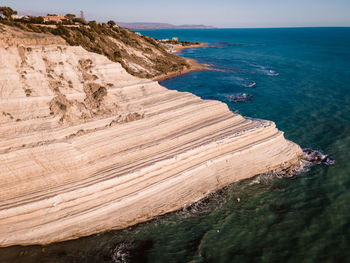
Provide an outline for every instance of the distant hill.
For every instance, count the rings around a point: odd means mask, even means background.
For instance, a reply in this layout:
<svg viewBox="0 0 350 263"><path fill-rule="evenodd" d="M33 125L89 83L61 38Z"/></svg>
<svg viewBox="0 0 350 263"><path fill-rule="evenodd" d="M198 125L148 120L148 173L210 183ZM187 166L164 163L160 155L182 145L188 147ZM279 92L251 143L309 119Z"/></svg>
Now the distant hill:
<svg viewBox="0 0 350 263"><path fill-rule="evenodd" d="M117 23L119 26L131 29L208 29L215 28L215 27L203 25L176 25L165 23L145 23L141 22L131 23L117 22Z"/></svg>

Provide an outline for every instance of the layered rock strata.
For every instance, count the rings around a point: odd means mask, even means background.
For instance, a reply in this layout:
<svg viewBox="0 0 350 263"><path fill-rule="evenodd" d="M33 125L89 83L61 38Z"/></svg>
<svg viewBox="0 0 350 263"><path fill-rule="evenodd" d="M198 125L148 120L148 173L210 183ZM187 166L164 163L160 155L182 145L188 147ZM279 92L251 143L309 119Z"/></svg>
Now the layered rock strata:
<svg viewBox="0 0 350 263"><path fill-rule="evenodd" d="M113 63L103 56L87 52L83 48L67 46L60 39L39 37L34 40L19 41L3 37L0 41L0 246L43 244L76 238L112 229L119 229L148 220L155 216L173 211L233 182L276 169L284 168L296 162L302 153L300 147L284 138L273 122L249 120L231 112L225 104L217 101L203 100L193 94L169 90L152 81L131 76L117 63Z"/></svg>

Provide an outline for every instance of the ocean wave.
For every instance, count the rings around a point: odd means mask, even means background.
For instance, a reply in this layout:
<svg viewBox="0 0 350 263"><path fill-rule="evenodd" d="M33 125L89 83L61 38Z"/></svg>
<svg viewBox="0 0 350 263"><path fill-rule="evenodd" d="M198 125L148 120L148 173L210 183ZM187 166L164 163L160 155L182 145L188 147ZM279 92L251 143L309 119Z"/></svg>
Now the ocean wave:
<svg viewBox="0 0 350 263"><path fill-rule="evenodd" d="M266 74L269 76L279 76L279 73L273 70L268 70Z"/></svg>
<svg viewBox="0 0 350 263"><path fill-rule="evenodd" d="M250 185L259 184L263 184L267 185L271 183L277 176L276 174L271 173L267 173L265 174L261 174L254 177L253 178L249 184Z"/></svg>
<svg viewBox="0 0 350 263"><path fill-rule="evenodd" d="M257 84L256 82L247 78L239 77L235 77L233 81L233 83L234 83L238 86L246 88L255 88Z"/></svg>
<svg viewBox="0 0 350 263"><path fill-rule="evenodd" d="M246 86L249 88L255 88L257 84L254 80L253 82L252 82Z"/></svg>
<svg viewBox="0 0 350 263"><path fill-rule="evenodd" d="M315 165L325 165L329 166L335 164L335 160L331 157L328 155L322 153L321 151L313 150L309 148L305 148L304 150L303 148L303 155L298 164L295 165L286 169L280 170L274 172L277 176L291 178L295 177L295 176L305 172L309 171L310 168Z"/></svg>
<svg viewBox="0 0 350 263"><path fill-rule="evenodd" d="M118 243L115 247L112 253L111 257L114 263L138 262L145 262L147 259L147 252L154 246L154 242L151 240L134 240L130 241L127 241Z"/></svg>
<svg viewBox="0 0 350 263"><path fill-rule="evenodd" d="M130 257L130 252L129 252L131 245L130 243L124 242L116 245L115 249L113 251L112 255L112 259L114 263L121 263L128 262Z"/></svg>
<svg viewBox="0 0 350 263"><path fill-rule="evenodd" d="M225 199L223 194L221 193L226 190L225 189L225 188L222 189L217 191L211 192L207 192L204 197L197 200L195 200L191 203L186 205L180 210L175 213L182 218L186 218L205 213L210 212L214 211L212 210L220 209L225 202L224 201Z"/></svg>
<svg viewBox="0 0 350 263"><path fill-rule="evenodd" d="M279 76L279 73L274 70L268 68L263 66L258 66L257 68L257 72L260 73L261 73L268 76Z"/></svg>
<svg viewBox="0 0 350 263"><path fill-rule="evenodd" d="M219 66L213 65L211 69L213 71L218 71L226 73L239 72L243 73L256 74L260 74L270 76L279 76L279 74L277 71L270 68L264 66L251 64L248 64L245 66L252 69L233 68L223 66Z"/></svg>
<svg viewBox="0 0 350 263"><path fill-rule="evenodd" d="M253 63L249 63L249 66L255 69L254 70L254 71L259 74L259 73L264 75L271 76L279 76L279 73L273 69L271 69L271 67L264 66L262 65L258 65Z"/></svg>

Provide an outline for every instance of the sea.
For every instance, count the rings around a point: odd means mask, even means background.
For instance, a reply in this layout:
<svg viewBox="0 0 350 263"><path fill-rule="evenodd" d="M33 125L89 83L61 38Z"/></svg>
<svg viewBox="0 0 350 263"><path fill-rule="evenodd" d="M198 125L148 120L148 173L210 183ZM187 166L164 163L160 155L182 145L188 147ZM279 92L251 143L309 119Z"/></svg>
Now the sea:
<svg viewBox="0 0 350 263"><path fill-rule="evenodd" d="M312 148L330 156L336 161L334 165L315 165L290 178L275 174L263 174L247 180L237 182L179 211L158 217L151 221L119 231L112 231L70 241L44 246L0 248L0 262L195 262L350 262L350 28L278 28L274 29L232 29L158 30L138 31L142 34L159 39L177 37L181 40L207 42L206 47L183 50L180 55L211 65L212 70L195 72L162 81L161 84L169 89L190 92L204 99L222 101L233 111L247 117L272 120L288 139L298 144L303 148ZM234 102L231 97L243 94L251 95L252 100L244 102Z"/></svg>

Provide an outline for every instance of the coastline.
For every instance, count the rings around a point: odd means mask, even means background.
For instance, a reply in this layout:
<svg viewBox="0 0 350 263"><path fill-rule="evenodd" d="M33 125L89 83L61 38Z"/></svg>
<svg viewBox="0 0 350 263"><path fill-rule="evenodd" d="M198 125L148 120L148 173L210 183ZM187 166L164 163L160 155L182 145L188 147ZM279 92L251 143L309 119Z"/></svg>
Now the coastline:
<svg viewBox="0 0 350 263"><path fill-rule="evenodd" d="M189 45L186 46L174 45L173 48L175 52L173 53L177 54L181 52L181 51L185 49L194 48L207 47L208 45L208 43L204 42L200 42L202 43Z"/></svg>
<svg viewBox="0 0 350 263"><path fill-rule="evenodd" d="M335 166L319 165L301 167L293 177L281 171L260 175L234 183L209 195L193 204L189 203L174 212L158 216L149 221L115 231L108 231L70 241L59 242L47 245L0 247L0 262L20 262L35 263L41 261L65 262L74 260L78 262L93 262L133 260L137 257L144 262L185 261L258 261L260 257L270 261L282 261L287 258L293 261L303 261L307 257L314 260L337 261L346 258L346 228L349 202L346 186L349 182L350 167L347 163L348 158L346 124L348 119L346 68L347 49L345 44L349 41L344 30L321 29L301 29L292 34L285 30L276 31L252 30L242 31L232 30L229 38L220 34L214 38L210 32L200 31L194 39L204 42L210 41L210 48L185 50L179 55L197 59L199 63L213 64L212 71L218 70L222 72L203 71L186 74L159 83L171 89L193 94L209 100L216 99L226 102L231 111L252 117L273 120L289 139L299 142L302 147L314 147L325 153L330 153L336 161ZM6 115L1 114L1 135L7 137L8 132L18 133L25 123L34 126L29 120L18 120L18 126L6 131L18 116L17 110L25 101L18 98L16 108L6 106ZM37 93L35 82L30 87L34 93L25 99L33 101L27 111L31 112L38 108L38 102L45 99L48 94ZM211 43L236 43L238 38L243 44L257 38L262 46L248 47L229 46L224 49ZM229 98L237 92L245 92L254 96L253 101L242 103L230 103ZM119 80L116 87L121 92L114 97L117 105L128 89L137 90L135 86L121 87ZM98 133L84 127L73 134L88 138ZM267 71L256 71L258 65L276 70L281 76L269 76ZM187 32L170 31L165 34L178 36L180 40L187 37ZM136 100L132 99L130 105L146 106L147 100L137 100L138 94ZM153 92L157 105L162 104L160 92ZM13 163L9 168L15 169L27 161L24 157L19 163ZM116 132L131 124L113 124ZM148 97L149 85L139 90L144 97ZM327 55L328 64L317 55L320 50ZM45 132L51 125L41 121L40 127ZM342 63L334 65L334 61L340 59L333 51L343 56ZM26 147L9 140L7 146ZM24 51L28 62L35 53ZM8 56L2 60L10 65L14 59ZM72 137L67 142L61 139L59 143L76 144ZM298 67L286 67L288 61L298 65ZM65 78L70 76L70 72L59 71ZM36 174L29 182L46 175ZM58 198L55 202L57 209L62 209ZM170 55L173 59L185 62L182 58ZM123 217L122 213L116 212L112 217ZM71 61L70 56L63 53L63 58ZM253 81L257 83L253 88L247 87ZM63 82L63 93L69 87ZM54 56L43 53L51 61ZM329 35L335 38L330 46ZM122 189L118 185L113 191L118 192ZM5 89L12 83L3 83ZM14 92L20 95L19 86ZM110 140L103 135L100 140ZM27 227L29 234L34 227ZM315 42L315 30L319 41ZM104 116L95 116L101 121ZM36 137L32 132L27 137ZM111 86L106 84L109 94ZM282 107L285 103L293 107ZM167 203L167 197L160 196ZM125 142L121 139L118 147ZM267 244L275 244L269 249ZM30 69L24 69L31 75ZM27 145L31 141L22 141ZM271 45L276 52L271 52ZM159 129L156 122L154 129ZM150 33L159 36L158 32ZM240 72L235 69L246 69ZM182 129L181 134L188 132ZM228 171L234 175L236 171ZM302 82L308 85L298 85ZM12 92L7 97L13 97ZM9 148L4 151L14 151ZM78 224L85 225L84 221Z"/></svg>
<svg viewBox="0 0 350 263"><path fill-rule="evenodd" d="M208 70L212 70L211 65L207 64L202 64L197 61L198 60L183 57L186 61L190 66L190 67L183 70L177 71L172 72L160 75L153 78L151 79L154 81L161 81L172 78L189 73L199 71ZM195 48L207 47L208 43L203 42L199 44L188 45L188 46L173 45L172 48L175 52L172 52L168 51L169 53L173 53L174 55L181 56L180 54L182 50L186 49Z"/></svg>
<svg viewBox="0 0 350 263"><path fill-rule="evenodd" d="M0 73L0 82L4 86L0 107L5 114L1 115L3 139L0 143L0 168L4 182L0 188L0 246L44 244L74 239L105 231L124 228L176 210L234 182L260 174L289 167L299 162L302 152L299 146L285 139L273 122L252 120L230 111L226 104L213 100L204 100L190 93L170 90L149 79L137 78L127 73L121 64L112 62L102 55L89 52L81 47L62 44L49 36L31 34L35 44L23 46L18 45L20 38L13 44L7 44L8 37L4 37L4 48L0 48L0 54L9 60L0 62L9 71ZM30 87L30 94L25 94L21 86ZM198 66L197 71L204 68L197 61Z"/></svg>

